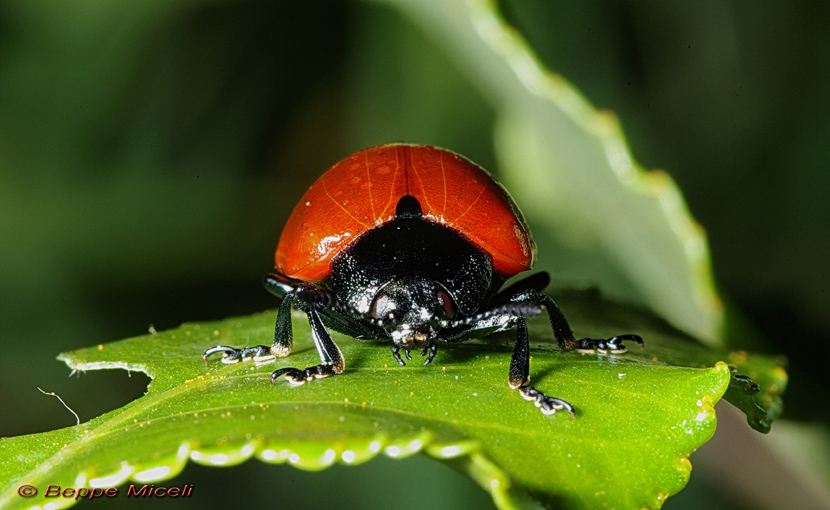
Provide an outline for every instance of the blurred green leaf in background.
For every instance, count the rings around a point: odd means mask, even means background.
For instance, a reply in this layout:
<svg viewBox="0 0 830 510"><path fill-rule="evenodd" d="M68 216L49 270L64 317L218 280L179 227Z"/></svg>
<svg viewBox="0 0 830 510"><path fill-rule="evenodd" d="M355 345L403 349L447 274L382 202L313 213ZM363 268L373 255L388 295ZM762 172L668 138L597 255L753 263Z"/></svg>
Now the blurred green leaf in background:
<svg viewBox="0 0 830 510"><path fill-rule="evenodd" d="M828 503L828 377L821 352L830 340L827 204L830 121L830 6L819 2L676 2L665 4L524 1L370 2L137 2L4 0L0 5L0 336L5 351L0 372L0 436L26 434L74 424L74 416L36 388L57 392L86 421L144 393L148 378L119 371L92 372L68 379L56 353L194 321L242 315L275 306L258 282L269 269L281 226L302 191L328 166L351 152L370 145L401 140L451 147L499 175L525 212L541 250L537 268L550 271L557 286L596 286L613 297L649 306L698 338L736 348L785 354L790 359L786 423L776 423L770 436L757 435L720 403L718 434L691 459L697 468L688 488L668 501L666 508L816 507ZM247 464L228 470L185 469L178 479L212 488L232 479L267 488L278 477L293 494L312 494L320 484L343 487L356 506L406 504L399 495L415 491L434 496L433 508L477 507L488 498L468 480L423 459L400 462L380 461L308 475L287 468ZM691 222L662 222L629 193L633 187L659 197L657 206L684 219L686 206L707 231L711 265L702 231ZM624 148L620 123L634 155L646 168L661 167L685 190L685 205L662 174L646 179ZM237 492L176 503L204 507L241 502ZM523 39L539 61L509 60L512 44ZM616 182L576 177L603 167L618 174ZM566 113L557 119L535 102L552 96ZM442 480L441 490L427 491L414 480ZM282 495L257 493L256 501L278 502ZM589 105L616 113L594 115Z"/></svg>

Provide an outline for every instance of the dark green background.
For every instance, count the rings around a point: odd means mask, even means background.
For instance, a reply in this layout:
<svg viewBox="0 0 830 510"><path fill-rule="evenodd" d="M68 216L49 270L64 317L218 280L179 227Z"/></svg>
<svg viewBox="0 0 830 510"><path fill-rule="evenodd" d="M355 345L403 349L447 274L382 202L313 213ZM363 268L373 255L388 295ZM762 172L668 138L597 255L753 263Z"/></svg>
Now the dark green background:
<svg viewBox="0 0 830 510"><path fill-rule="evenodd" d="M142 374L88 373L72 378L54 358L59 352L178 325L182 321L217 319L275 306L261 286L283 222L302 191L330 164L364 146L400 140L448 146L498 173L492 146L493 111L445 52L395 10L374 4L343 2L140 2L3 0L0 4L0 334L4 350L0 372L0 435L16 435L72 425L75 419L54 399L41 395L35 387L57 392L86 420L141 394L147 380ZM557 2L516 0L500 4L506 18L522 32L547 66L576 85L596 107L618 113L635 156L644 166L664 168L680 183L692 213L708 230L716 276L730 305L746 322L737 341L758 350L786 353L791 361L791 385L786 396L787 418L826 419L827 408L799 395L821 393L828 385L823 352L830 340L828 285L830 158L830 6L822 2ZM419 497L431 497L450 508L477 507L489 498L446 468L422 460L399 463L383 459L359 468L335 468L319 476L250 462L231 471L190 466L174 483L194 483L199 495L170 504L212 507L245 498L268 507L306 498L311 506L363 508L360 496L370 494L377 507L414 508ZM666 508L732 505L715 482L696 470L690 489L671 499ZM348 492L347 503L328 495L331 486ZM562 275L573 280L590 282L590 275ZM224 476L239 487L221 489Z"/></svg>

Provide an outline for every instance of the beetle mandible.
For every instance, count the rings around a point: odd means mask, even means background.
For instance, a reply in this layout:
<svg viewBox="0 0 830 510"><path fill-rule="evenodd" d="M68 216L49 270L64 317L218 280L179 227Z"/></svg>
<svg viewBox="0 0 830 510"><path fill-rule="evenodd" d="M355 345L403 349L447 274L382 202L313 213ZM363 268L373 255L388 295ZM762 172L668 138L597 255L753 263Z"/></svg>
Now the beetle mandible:
<svg viewBox="0 0 830 510"><path fill-rule="evenodd" d="M517 335L508 373L508 384L548 415L565 408L573 417L574 407L564 400L548 396L529 384L529 336L525 319L546 310L558 345L564 350L625 352L624 340L644 345L640 336L628 333L607 339L575 338L565 316L552 299L542 292L551 279L544 271L501 289L508 278L532 268L536 246L520 210L505 189L483 169L451 151L429 146L398 143L367 148L346 158L325 172L305 193L292 212L281 235L275 255L275 272L265 279L266 288L280 299L273 344L239 348L220 345L205 350L203 360L220 351L226 364L252 359L260 361L289 355L292 349L291 305L307 315L321 364L304 369L282 368L272 372L271 381L283 377L295 385L345 372L345 361L328 328L358 339L391 339L394 359L403 366L413 350L419 350L426 366L434 359L439 344L452 343L517 328Z"/></svg>

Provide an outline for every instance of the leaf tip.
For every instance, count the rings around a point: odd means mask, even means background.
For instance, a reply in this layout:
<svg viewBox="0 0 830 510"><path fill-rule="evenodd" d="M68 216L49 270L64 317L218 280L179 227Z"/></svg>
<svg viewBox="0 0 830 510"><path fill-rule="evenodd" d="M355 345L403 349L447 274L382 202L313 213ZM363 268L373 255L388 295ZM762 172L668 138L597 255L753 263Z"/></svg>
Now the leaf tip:
<svg viewBox="0 0 830 510"><path fill-rule="evenodd" d="M712 368L712 371L719 376L721 384L719 386L713 393L714 398L712 404L717 403L726 391L732 376L732 369L728 363L719 360Z"/></svg>

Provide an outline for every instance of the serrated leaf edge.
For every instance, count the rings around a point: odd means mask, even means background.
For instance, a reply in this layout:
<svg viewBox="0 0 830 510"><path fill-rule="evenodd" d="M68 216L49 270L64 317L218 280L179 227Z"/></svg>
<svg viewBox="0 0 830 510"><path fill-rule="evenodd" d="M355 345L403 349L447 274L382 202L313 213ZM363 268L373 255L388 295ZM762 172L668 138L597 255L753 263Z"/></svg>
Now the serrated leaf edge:
<svg viewBox="0 0 830 510"><path fill-rule="evenodd" d="M264 441L260 439L250 439L239 445L195 447L188 441L183 442L174 454L155 462L144 465L135 465L123 461L117 470L103 475L91 476L90 471L81 471L75 477L73 488L105 488L121 486L129 482L145 485L161 482L178 476L184 469L189 460L201 465L218 467L233 466L254 458L269 464L288 464L307 471L319 471L335 464L356 465L366 462L381 454L394 459L404 459L420 452L438 460L461 459L474 467L479 476L475 477L491 495L500 509L511 510L518 508L511 500L507 492L510 486L510 477L481 453L481 444L477 441L465 440L454 443L435 443L433 432L422 431L416 434L392 440L382 433L368 440L361 441L359 447L353 443L348 446L320 443L317 454L307 453L316 449L305 442L302 448L305 453L292 449L288 441ZM77 500L70 498L58 498L44 503L42 495L37 495L22 508L31 509L56 510L73 506ZM12 487L0 503L3 508L12 499Z"/></svg>

